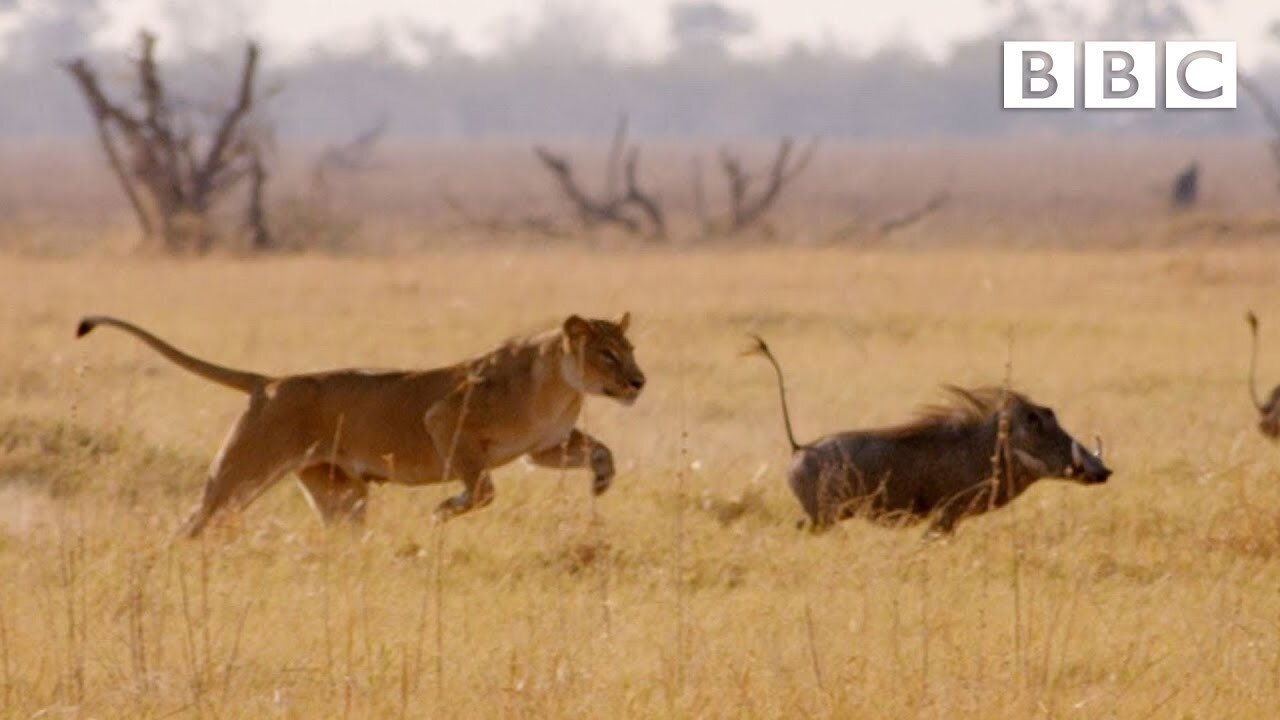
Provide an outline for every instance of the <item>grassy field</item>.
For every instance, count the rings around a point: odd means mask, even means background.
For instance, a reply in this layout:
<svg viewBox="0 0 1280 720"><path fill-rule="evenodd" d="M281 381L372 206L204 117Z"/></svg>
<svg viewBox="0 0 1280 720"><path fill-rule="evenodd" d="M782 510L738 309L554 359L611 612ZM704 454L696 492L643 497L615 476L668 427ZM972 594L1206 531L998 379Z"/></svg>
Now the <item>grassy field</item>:
<svg viewBox="0 0 1280 720"><path fill-rule="evenodd" d="M765 248L679 253L511 249L453 250L388 259L0 259L0 609L0 714L9 717L966 717L1273 717L1280 694L1280 453L1258 434L1244 384L1249 352L1244 309L1263 317L1263 383L1280 379L1280 267L1273 252L1238 248L1200 250L903 252ZM290 480L198 542L169 542L243 398L184 373L119 332L72 340L76 319L86 311L123 315L205 358L273 373L346 366L421 367L447 363L558 322L566 314L611 315L633 311L635 345L650 384L634 408L591 400L582 424L613 447L620 469L612 490L593 501L587 475L508 466L497 473L493 506L440 527L428 515L453 486L376 487L365 531L324 530ZM1084 439L1102 433L1115 476L1101 488L1046 481L1001 512L964 522L950 540L924 542L921 527L884 528L853 520L820 537L795 530L801 513L782 480L787 454L771 371L760 359L739 357L748 331L767 336L787 371L798 435L893 422L938 397L938 384L1012 383L1057 411L1066 429Z"/></svg>

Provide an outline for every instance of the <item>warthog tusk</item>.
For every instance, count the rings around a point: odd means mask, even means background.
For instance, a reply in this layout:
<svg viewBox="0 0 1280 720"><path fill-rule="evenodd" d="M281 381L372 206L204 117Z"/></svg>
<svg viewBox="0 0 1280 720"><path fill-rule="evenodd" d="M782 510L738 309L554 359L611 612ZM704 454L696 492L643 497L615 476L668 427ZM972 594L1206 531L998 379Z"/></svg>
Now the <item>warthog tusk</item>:
<svg viewBox="0 0 1280 720"><path fill-rule="evenodd" d="M1096 450L1095 455L1097 459L1102 460L1104 455L1104 448L1102 439L1100 434L1095 434L1095 440Z"/></svg>
<svg viewBox="0 0 1280 720"><path fill-rule="evenodd" d="M1083 452L1081 447L1078 442L1073 439L1071 451L1073 465L1077 468L1083 468L1084 462Z"/></svg>

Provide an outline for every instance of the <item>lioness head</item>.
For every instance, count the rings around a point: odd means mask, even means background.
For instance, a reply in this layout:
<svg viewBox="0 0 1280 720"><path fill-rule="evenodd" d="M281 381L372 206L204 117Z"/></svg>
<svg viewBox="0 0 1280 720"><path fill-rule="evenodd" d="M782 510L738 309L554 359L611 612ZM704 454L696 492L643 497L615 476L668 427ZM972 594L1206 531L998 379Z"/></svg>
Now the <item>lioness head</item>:
<svg viewBox="0 0 1280 720"><path fill-rule="evenodd" d="M629 405L635 401L646 382L645 376L636 363L633 346L625 336L630 320L630 313L625 313L616 321L597 319L585 319L573 314L563 322L565 352L562 368L566 381L575 388L586 393L608 396Z"/></svg>

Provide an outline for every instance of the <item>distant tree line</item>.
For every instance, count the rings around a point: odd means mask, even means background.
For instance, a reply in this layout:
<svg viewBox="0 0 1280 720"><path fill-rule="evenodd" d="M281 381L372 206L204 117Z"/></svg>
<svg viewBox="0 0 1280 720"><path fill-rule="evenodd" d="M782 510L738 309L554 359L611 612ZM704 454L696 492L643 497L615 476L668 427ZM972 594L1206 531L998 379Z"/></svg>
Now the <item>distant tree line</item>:
<svg viewBox="0 0 1280 720"><path fill-rule="evenodd" d="M283 66L273 61L270 45L263 47L263 86L274 89L268 107L280 140L349 138L380 118L389 118L397 138L444 139L606 137L620 110L630 112L632 133L642 137L702 138L803 136L866 137L1072 132L1221 134L1266 131L1266 125L1252 106L1240 112L1008 112L1000 109L999 40L1042 21L1043 8L1024 0L1006 0L1013 8L1005 25L953 47L944 60L935 62L905 44L858 56L841 48L795 45L776 59L742 59L731 52L734 41L755 31L755 20L718 1L692 0L671 5L669 22L673 51L656 61L620 61L600 38L610 35L601 18L550 4L541 22L491 55L477 57L461 51L447 32L413 27L375 37L359 51L314 50L304 62ZM89 136L93 129L73 86L58 68L59 62L86 55L125 76L119 51L92 56L87 39L103 17L98 0L48 0L45 9L11 32L5 44L10 55L0 66L0 137ZM164 64L170 87L188 89L190 103L215 93L234 71L245 38L228 38L225 50L193 53ZM1108 27L1124 26L1130 38L1175 28L1186 20L1173 0L1118 0L1107 19ZM1280 68L1252 68L1256 84L1280 98ZM182 38L165 39L179 47Z"/></svg>

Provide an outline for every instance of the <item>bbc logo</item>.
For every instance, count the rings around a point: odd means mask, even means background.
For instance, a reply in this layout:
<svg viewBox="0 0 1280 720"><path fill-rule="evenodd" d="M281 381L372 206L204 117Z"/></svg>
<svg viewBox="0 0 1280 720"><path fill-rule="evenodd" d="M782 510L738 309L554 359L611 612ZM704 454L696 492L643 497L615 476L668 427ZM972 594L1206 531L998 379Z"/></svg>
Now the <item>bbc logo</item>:
<svg viewBox="0 0 1280 720"><path fill-rule="evenodd" d="M1083 96L1085 109L1152 109L1156 107L1157 58L1155 41L1091 41L1084 43ZM1076 108L1076 43L1072 41L1006 41L1003 50L1004 107L1017 109ZM1169 41L1164 44L1164 108L1237 108L1236 43L1211 41Z"/></svg>

